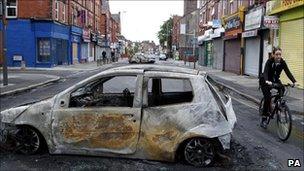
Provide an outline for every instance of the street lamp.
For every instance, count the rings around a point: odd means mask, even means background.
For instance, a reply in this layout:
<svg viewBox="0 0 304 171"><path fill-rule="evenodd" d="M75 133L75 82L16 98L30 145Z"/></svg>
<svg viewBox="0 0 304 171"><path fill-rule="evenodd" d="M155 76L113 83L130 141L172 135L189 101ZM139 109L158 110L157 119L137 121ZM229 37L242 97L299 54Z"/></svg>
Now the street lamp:
<svg viewBox="0 0 304 171"><path fill-rule="evenodd" d="M6 43L5 39L6 40L5 36L6 28L6 9L5 11L6 5L6 0L2 0L2 14L1 12L2 16L2 47L3 45L2 53L3 65L2 63L3 67L3 84L4 86L8 85L8 76L7 71L6 54Z"/></svg>

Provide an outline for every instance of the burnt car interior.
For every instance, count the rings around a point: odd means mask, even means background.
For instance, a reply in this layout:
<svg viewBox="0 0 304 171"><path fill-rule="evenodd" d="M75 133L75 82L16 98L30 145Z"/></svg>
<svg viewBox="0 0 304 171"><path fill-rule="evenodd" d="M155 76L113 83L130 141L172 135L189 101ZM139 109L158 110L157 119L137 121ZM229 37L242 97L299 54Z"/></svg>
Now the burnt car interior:
<svg viewBox="0 0 304 171"><path fill-rule="evenodd" d="M97 107L106 106L129 107L133 107L133 102L136 83L136 76L115 76L102 78L97 81L94 81L82 87L71 93L69 107Z"/></svg>
<svg viewBox="0 0 304 171"><path fill-rule="evenodd" d="M191 102L193 98L192 86L191 85L190 81L187 79L183 79L163 78L151 78L148 83L148 106L150 107L166 105L176 104L180 103Z"/></svg>

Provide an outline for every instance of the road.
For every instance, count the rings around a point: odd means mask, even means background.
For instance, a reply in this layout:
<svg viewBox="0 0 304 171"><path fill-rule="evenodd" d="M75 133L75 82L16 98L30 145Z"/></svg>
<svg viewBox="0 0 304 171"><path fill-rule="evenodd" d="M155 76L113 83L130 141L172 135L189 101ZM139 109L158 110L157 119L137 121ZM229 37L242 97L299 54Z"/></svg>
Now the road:
<svg viewBox="0 0 304 171"><path fill-rule="evenodd" d="M237 123L233 133L233 137L231 149L228 153L230 160L221 160L215 163L215 168L236 169L236 170L243 169L295 169L287 167L287 159L300 159L303 166L303 132L297 132L296 135L301 137L301 141L291 139L284 143L278 140L275 131L274 125L270 125L269 129L265 130L259 127L259 117L257 107L249 101L242 100L236 96L232 96L233 100L234 109L237 116ZM76 170L100 169L105 170L178 170L200 170L200 169L180 163L170 163L154 161L128 159L120 158L96 157L65 155L58 155L40 154L28 156L24 156L19 154L12 154L3 152L0 157L0 170L27 170L46 169L50 170L57 169L63 170L67 169ZM1 110L23 104L28 102L35 101L46 98L53 95L82 80L103 70L103 69L80 72L66 72L68 71L55 72L52 74L61 76L62 78L59 82L40 87L27 92L1 98ZM30 71L34 73L39 71ZM304 168L295 168L300 170Z"/></svg>

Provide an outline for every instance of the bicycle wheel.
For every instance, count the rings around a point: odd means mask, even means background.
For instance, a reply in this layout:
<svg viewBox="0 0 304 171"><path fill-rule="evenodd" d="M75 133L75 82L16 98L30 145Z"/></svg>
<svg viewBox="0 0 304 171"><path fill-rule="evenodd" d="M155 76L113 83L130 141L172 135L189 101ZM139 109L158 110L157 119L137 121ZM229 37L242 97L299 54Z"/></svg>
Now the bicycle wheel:
<svg viewBox="0 0 304 171"><path fill-rule="evenodd" d="M291 133L292 127L292 117L289 110L288 106L285 105L285 106L282 107L282 106L276 111L277 121L277 128L278 126L277 132L279 139L283 141L286 141L289 137Z"/></svg>
<svg viewBox="0 0 304 171"><path fill-rule="evenodd" d="M259 113L261 117L263 113L264 99L265 98L262 98L259 105Z"/></svg>

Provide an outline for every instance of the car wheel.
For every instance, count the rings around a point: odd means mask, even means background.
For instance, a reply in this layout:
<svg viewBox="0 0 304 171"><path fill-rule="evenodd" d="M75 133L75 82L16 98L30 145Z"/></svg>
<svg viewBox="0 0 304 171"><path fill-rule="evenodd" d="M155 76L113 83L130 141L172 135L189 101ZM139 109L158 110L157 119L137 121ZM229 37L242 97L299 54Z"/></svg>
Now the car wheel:
<svg viewBox="0 0 304 171"><path fill-rule="evenodd" d="M203 167L210 166L214 161L215 156L215 152L214 147L212 143L206 139L200 138L192 138L194 139L190 139L185 145L184 150L184 158L187 163L194 166L199 167Z"/></svg>
<svg viewBox="0 0 304 171"><path fill-rule="evenodd" d="M34 154L38 152L42 149L42 139L40 135L37 131L32 128L28 127L22 127L18 129L15 136L17 143L17 151L23 154L29 155Z"/></svg>

